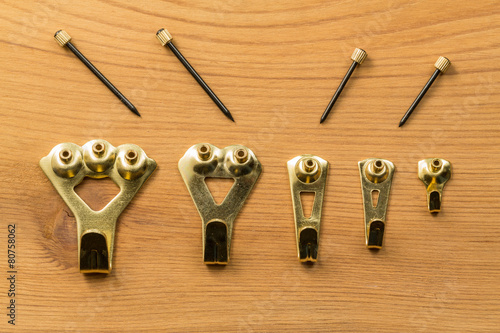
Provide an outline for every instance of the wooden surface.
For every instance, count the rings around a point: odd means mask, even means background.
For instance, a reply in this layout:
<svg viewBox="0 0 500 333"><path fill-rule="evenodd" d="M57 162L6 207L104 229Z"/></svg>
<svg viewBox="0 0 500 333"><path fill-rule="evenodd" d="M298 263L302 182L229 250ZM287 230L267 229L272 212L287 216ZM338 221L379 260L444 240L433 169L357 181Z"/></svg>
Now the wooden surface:
<svg viewBox="0 0 500 333"><path fill-rule="evenodd" d="M8 1L0 3L1 140L3 147L0 161L1 259L0 285L1 331L15 330L7 321L7 224L17 224L16 331L109 331L246 332L498 332L500 325L500 241L499 114L500 10L497 1L241 1L68 1ZM160 165L119 219L114 252L114 271L108 276L86 276L78 273L75 219L37 164L57 143L72 142L81 145L94 138L104 138L112 144L136 143ZM235 222L230 263L227 267L208 267L201 262L201 221L177 169L178 160L191 145L205 141L220 147L238 143L251 147L264 167L262 175ZM323 213L318 263L303 266L297 260L291 199L285 163L303 153L316 154L331 162ZM384 248L377 253L365 249L361 195L357 162L370 157L389 158L396 166L388 213ZM433 217L427 210L425 189L416 174L417 161L431 156L451 160L455 172L444 193L443 212ZM73 37L74 44L136 105L143 118L133 115L66 49L58 46L52 35L62 27ZM161 47L154 34L161 26L169 29L178 47L231 111L237 123L227 120L168 49ZM368 58L355 72L327 121L320 126L319 118L350 63L350 56L355 46L367 50ZM441 54L453 61L448 73L439 77L406 125L398 129L398 122L433 71L433 64ZM109 183L101 189L98 182L86 182L78 190L92 205L110 198L117 191Z"/></svg>

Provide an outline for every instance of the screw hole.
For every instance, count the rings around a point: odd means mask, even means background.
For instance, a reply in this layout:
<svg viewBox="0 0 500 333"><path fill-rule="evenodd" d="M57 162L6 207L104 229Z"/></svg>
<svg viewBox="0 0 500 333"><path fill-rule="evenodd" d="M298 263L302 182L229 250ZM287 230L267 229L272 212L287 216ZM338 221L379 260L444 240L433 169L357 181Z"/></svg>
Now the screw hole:
<svg viewBox="0 0 500 333"><path fill-rule="evenodd" d="M205 144L200 145L202 146L198 146L197 151L199 158L204 161L209 159L211 154L211 147Z"/></svg>
<svg viewBox="0 0 500 333"><path fill-rule="evenodd" d="M436 158L437 159L433 159L431 163L431 167L432 171L437 172L442 168L442 163L440 159Z"/></svg>
<svg viewBox="0 0 500 333"><path fill-rule="evenodd" d="M248 159L248 154L246 150L241 148L237 150L236 150L234 154L234 155L239 163L245 163Z"/></svg>
<svg viewBox="0 0 500 333"><path fill-rule="evenodd" d="M60 151L59 156L61 160L65 163L69 163L71 161L72 157L72 153L71 151L67 149L64 149Z"/></svg>
<svg viewBox="0 0 500 333"><path fill-rule="evenodd" d="M383 165L381 160L377 160L375 161L375 165L377 168L381 168Z"/></svg>
<svg viewBox="0 0 500 333"><path fill-rule="evenodd" d="M97 155L101 155L104 152L105 148L104 144L100 142L98 142L94 144L92 148L93 152Z"/></svg>
<svg viewBox="0 0 500 333"><path fill-rule="evenodd" d="M372 204L373 208L376 208L378 205L378 201L380 193L380 191L378 190L372 190L371 192Z"/></svg>
<svg viewBox="0 0 500 333"><path fill-rule="evenodd" d="M133 151L135 150L130 150L129 152L128 150L127 157L128 159L132 160L136 158L137 158L137 152Z"/></svg>

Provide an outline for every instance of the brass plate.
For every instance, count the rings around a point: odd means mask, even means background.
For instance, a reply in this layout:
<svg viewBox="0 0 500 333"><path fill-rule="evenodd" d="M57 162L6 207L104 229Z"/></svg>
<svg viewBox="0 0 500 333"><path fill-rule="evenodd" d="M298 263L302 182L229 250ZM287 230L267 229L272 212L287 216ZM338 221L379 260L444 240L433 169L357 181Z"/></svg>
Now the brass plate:
<svg viewBox="0 0 500 333"><path fill-rule="evenodd" d="M395 169L393 163L387 160L374 158L370 158L359 162L358 163L360 173L365 222L365 243L368 248L378 249L382 248L386 221L386 215L393 174ZM377 202L373 202L376 197Z"/></svg>
<svg viewBox="0 0 500 333"><path fill-rule="evenodd" d="M72 143L63 143L55 146L49 154L40 160L40 166L58 192L75 216L77 224L79 261L80 271L84 273L109 273L112 269L113 248L116 222L119 216L133 198L140 188L156 168L156 162L147 156L141 148L132 144L125 144L116 148L104 140L92 140L81 147ZM74 189L86 177L99 179L106 177L111 178L120 189L119 194L114 198L100 211L94 211L77 195Z"/></svg>
<svg viewBox="0 0 500 333"><path fill-rule="evenodd" d="M446 160L438 158L428 158L418 162L418 173L419 179L426 185L428 209L431 213L437 213L441 211L442 195L445 183L451 178L452 171L452 167L450 162Z"/></svg>
<svg viewBox="0 0 500 333"><path fill-rule="evenodd" d="M301 155L292 159L287 163L294 213L297 249L298 257L301 262L313 262L317 261L319 242L319 235L323 201L329 164L326 160L314 155ZM315 194L311 215L310 217L305 217L304 215L300 193L309 192Z"/></svg>
<svg viewBox="0 0 500 333"><path fill-rule="evenodd" d="M244 146L238 145L230 146L220 149L210 144L202 143L191 147L179 161L179 170L202 220L203 256L204 264L227 264L229 260L233 224L236 217L257 180L262 170L261 165L252 151ZM218 205L213 198L205 182L205 177L224 178L233 178L235 181L222 203Z"/></svg>

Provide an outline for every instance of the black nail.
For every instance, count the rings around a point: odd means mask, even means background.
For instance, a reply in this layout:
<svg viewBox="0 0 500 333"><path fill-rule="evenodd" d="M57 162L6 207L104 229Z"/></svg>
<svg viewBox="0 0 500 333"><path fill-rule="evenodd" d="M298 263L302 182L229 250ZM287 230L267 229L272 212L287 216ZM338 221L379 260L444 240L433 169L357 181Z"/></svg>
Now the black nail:
<svg viewBox="0 0 500 333"><path fill-rule="evenodd" d="M340 95L346 84L349 79L357 66L363 62L367 58L367 54L363 49L356 48L353 53L351 57L353 61L348 71L344 77L332 98L329 103L321 118L320 123L322 123L326 120L336 101Z"/></svg>
<svg viewBox="0 0 500 333"><path fill-rule="evenodd" d="M137 109L105 76L84 56L74 45L70 42L71 38L64 30L58 30L54 36L57 42L62 46L66 46L87 66L106 86L110 90L116 95L121 102L135 114L140 117L141 116Z"/></svg>
<svg viewBox="0 0 500 333"><path fill-rule="evenodd" d="M410 107L402 118L399 123L399 127L403 126L409 118L412 113L415 109L426 93L440 73L444 73L447 70L451 63L447 58L443 57L439 57L435 65L436 69L432 75Z"/></svg>
<svg viewBox="0 0 500 333"><path fill-rule="evenodd" d="M189 63L175 46L172 41L172 37L169 32L165 29L161 29L156 33L157 39L161 42L163 46L168 46L169 48L204 90L212 100L219 108L227 118L234 122L234 120L230 112L210 88L204 81L201 77Z"/></svg>

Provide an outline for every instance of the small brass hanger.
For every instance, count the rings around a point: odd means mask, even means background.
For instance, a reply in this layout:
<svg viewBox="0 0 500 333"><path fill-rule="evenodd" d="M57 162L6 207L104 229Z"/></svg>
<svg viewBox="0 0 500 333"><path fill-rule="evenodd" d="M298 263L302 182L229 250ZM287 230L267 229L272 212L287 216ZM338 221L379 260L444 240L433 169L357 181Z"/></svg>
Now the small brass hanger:
<svg viewBox="0 0 500 333"><path fill-rule="evenodd" d="M367 248L373 248L378 249L382 248L386 221L386 215L393 174L395 169L393 163L385 159L369 158L358 163L360 174L363 200L365 223L365 240Z"/></svg>
<svg viewBox="0 0 500 333"><path fill-rule="evenodd" d="M418 173L419 179L426 185L428 209L430 213L437 213L441 211L442 195L445 183L451 178L452 171L452 167L450 162L446 160L438 158L428 158L418 162Z"/></svg>
<svg viewBox="0 0 500 333"><path fill-rule="evenodd" d="M287 164L294 211L296 238L298 257L301 262L313 262L317 261L319 242L319 236L322 208L327 176L329 163L325 160L315 155L301 155L290 160ZM301 198L302 192L309 192L315 194L311 215L309 218L304 215Z"/></svg>

